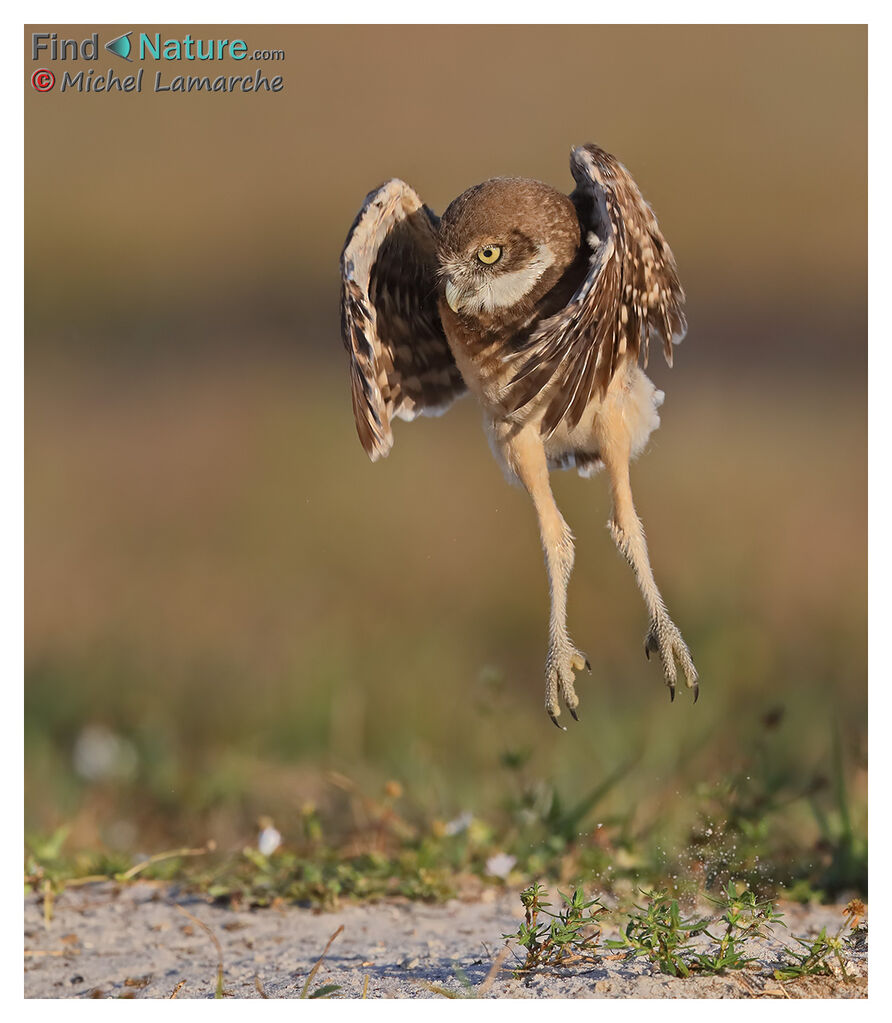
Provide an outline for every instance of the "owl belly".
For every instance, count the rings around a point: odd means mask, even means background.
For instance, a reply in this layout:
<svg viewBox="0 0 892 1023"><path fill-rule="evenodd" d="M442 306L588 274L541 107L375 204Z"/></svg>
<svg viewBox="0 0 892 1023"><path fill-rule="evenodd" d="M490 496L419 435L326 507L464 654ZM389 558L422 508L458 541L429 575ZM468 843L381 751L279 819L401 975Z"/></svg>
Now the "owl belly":
<svg viewBox="0 0 892 1023"><path fill-rule="evenodd" d="M593 398L576 428L569 430L562 422L544 445L550 468L576 468L580 475L588 477L603 467L603 453L615 448L621 458L625 449L633 459L643 451L652 432L660 426L659 409L665 396L636 365L627 362L614 376L603 399Z"/></svg>

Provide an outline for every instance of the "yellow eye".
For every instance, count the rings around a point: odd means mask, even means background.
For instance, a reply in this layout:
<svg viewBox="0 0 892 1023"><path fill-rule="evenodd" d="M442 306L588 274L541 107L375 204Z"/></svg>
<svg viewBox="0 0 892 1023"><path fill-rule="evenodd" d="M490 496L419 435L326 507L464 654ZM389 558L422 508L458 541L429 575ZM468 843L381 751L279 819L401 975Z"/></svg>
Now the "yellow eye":
<svg viewBox="0 0 892 1023"><path fill-rule="evenodd" d="M481 262L487 265L491 265L495 263L501 258L502 250L500 246L496 245L486 245L478 250L477 255L477 259Z"/></svg>

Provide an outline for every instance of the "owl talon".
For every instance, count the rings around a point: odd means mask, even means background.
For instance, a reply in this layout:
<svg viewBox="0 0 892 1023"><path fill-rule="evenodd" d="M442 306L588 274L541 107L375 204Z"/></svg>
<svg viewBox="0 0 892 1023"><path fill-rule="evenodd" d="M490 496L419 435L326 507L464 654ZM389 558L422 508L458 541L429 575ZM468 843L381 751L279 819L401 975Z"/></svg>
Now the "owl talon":
<svg viewBox="0 0 892 1023"><path fill-rule="evenodd" d="M698 675L688 648L675 624L667 617L652 621L650 630L645 641L645 653L649 660L650 651L658 653L663 670L666 684L670 691L670 699L674 703L677 677L676 659L684 674L687 687L694 691L694 703L699 697Z"/></svg>
<svg viewBox="0 0 892 1023"><path fill-rule="evenodd" d="M560 730L566 732L566 727L561 725L558 721L556 714L549 709L548 713L554 725Z"/></svg>
<svg viewBox="0 0 892 1023"><path fill-rule="evenodd" d="M563 701L574 720L579 720L576 710L579 700L574 687L575 673L589 666L588 658L570 645L555 647L550 650L546 665L546 709L558 727L554 710L558 705L558 694Z"/></svg>

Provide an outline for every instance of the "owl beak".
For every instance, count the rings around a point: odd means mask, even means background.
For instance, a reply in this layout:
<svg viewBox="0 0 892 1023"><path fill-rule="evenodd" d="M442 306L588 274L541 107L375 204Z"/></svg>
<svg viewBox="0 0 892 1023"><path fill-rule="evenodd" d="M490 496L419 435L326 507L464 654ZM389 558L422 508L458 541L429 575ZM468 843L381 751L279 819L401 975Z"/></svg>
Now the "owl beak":
<svg viewBox="0 0 892 1023"><path fill-rule="evenodd" d="M445 287L445 297L448 305L453 312L459 313L462 305L461 295L460 291L451 278L448 278Z"/></svg>

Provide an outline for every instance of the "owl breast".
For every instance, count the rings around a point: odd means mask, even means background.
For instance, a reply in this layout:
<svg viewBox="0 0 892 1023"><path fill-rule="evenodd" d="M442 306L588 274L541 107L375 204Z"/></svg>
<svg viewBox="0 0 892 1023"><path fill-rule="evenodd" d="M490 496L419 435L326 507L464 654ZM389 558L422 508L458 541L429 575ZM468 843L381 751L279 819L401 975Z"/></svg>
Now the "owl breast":
<svg viewBox="0 0 892 1023"><path fill-rule="evenodd" d="M516 370L510 359L510 354L518 346L525 321L506 321L506 317L488 316L485 324L481 323L481 317L469 318L455 314L442 298L438 304L441 320L451 352L462 375L469 388L485 408L495 414L499 406L499 396ZM532 313L526 318L530 323L535 319Z"/></svg>

